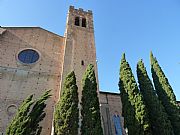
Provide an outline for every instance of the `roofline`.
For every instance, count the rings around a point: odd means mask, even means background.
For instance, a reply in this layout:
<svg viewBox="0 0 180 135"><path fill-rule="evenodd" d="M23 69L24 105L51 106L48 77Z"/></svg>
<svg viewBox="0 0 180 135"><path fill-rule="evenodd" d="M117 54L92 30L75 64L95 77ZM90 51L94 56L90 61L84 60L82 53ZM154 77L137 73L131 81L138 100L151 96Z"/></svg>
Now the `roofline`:
<svg viewBox="0 0 180 135"><path fill-rule="evenodd" d="M107 94L116 95L120 95L120 93L108 92L103 91L99 91L100 94Z"/></svg>
<svg viewBox="0 0 180 135"><path fill-rule="evenodd" d="M100 94L107 94L116 95L120 95L120 93L109 92L103 91L99 91ZM180 101L177 101L177 103L180 103Z"/></svg>
<svg viewBox="0 0 180 135"><path fill-rule="evenodd" d="M63 38L65 38L65 37L57 34L45 29L38 26L0 26L0 28L38 28L46 31L53 34Z"/></svg>

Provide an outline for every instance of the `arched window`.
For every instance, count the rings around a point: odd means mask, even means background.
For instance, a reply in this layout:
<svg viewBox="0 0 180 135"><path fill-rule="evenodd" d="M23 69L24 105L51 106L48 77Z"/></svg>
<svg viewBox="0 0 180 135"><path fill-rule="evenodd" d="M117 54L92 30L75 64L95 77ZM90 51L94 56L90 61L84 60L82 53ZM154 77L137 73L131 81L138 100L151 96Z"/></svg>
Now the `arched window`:
<svg viewBox="0 0 180 135"><path fill-rule="evenodd" d="M79 17L76 17L75 20L75 24L76 26L80 26L80 22L79 19L80 21Z"/></svg>
<svg viewBox="0 0 180 135"><path fill-rule="evenodd" d="M84 18L82 18L82 27L86 27L86 19Z"/></svg>

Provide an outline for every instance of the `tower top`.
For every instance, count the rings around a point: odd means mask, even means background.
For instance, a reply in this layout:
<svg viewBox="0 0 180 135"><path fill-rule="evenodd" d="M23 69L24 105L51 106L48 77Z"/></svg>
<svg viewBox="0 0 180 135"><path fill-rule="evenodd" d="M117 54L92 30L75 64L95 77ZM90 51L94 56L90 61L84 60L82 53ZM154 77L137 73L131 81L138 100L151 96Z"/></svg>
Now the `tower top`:
<svg viewBox="0 0 180 135"><path fill-rule="evenodd" d="M74 6L70 6L69 9L67 20L67 25L72 27L66 27L69 28L74 28L78 30L83 30L84 32L84 30L93 32L94 28L93 23L93 14L91 10L84 11L82 8L76 9L75 10Z"/></svg>
<svg viewBox="0 0 180 135"><path fill-rule="evenodd" d="M77 9L74 8L74 6L70 6L69 8L69 12L74 12L74 13L87 15L90 14L88 15L92 15L92 10L89 10L85 11L81 8Z"/></svg>

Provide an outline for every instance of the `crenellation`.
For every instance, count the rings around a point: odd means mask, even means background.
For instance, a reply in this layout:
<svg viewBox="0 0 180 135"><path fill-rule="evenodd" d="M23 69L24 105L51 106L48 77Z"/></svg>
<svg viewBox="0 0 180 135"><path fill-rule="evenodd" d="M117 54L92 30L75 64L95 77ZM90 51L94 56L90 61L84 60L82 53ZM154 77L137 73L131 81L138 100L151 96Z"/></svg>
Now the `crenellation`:
<svg viewBox="0 0 180 135"><path fill-rule="evenodd" d="M81 8L77 9L75 9L73 5L73 7L70 6L69 10L69 14L70 12L72 16L76 16L85 17L86 16L87 17L91 17L93 14L92 10L89 10L85 11Z"/></svg>
<svg viewBox="0 0 180 135"><path fill-rule="evenodd" d="M92 11L92 10L88 10L88 12L91 16L93 12Z"/></svg>
<svg viewBox="0 0 180 135"><path fill-rule="evenodd" d="M69 9L73 10L74 8L75 7L71 5L69 8Z"/></svg>
<svg viewBox="0 0 180 135"><path fill-rule="evenodd" d="M81 8L79 8L79 11L81 12L85 11Z"/></svg>

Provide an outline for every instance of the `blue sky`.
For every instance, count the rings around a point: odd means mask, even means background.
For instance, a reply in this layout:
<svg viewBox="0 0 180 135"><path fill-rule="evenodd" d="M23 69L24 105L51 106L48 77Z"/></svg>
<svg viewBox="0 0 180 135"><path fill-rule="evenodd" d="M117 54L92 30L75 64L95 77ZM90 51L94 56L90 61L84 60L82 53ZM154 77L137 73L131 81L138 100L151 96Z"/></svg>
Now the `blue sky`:
<svg viewBox="0 0 180 135"><path fill-rule="evenodd" d="M120 59L123 52L126 52L126 57L132 68L134 74L136 77L136 65L139 59L143 59L150 77L151 77L149 55L151 49L157 58L170 83L173 88L178 100L180 100L180 56L180 1L178 0L102 0L51 0L53 1L47 0L0 0L0 26L39 26L60 35L64 34L67 12L70 5L73 5L77 8L81 7L86 10L91 9L93 12L94 16L95 36L97 53L99 75L100 89L104 91L119 92L118 87Z"/></svg>

